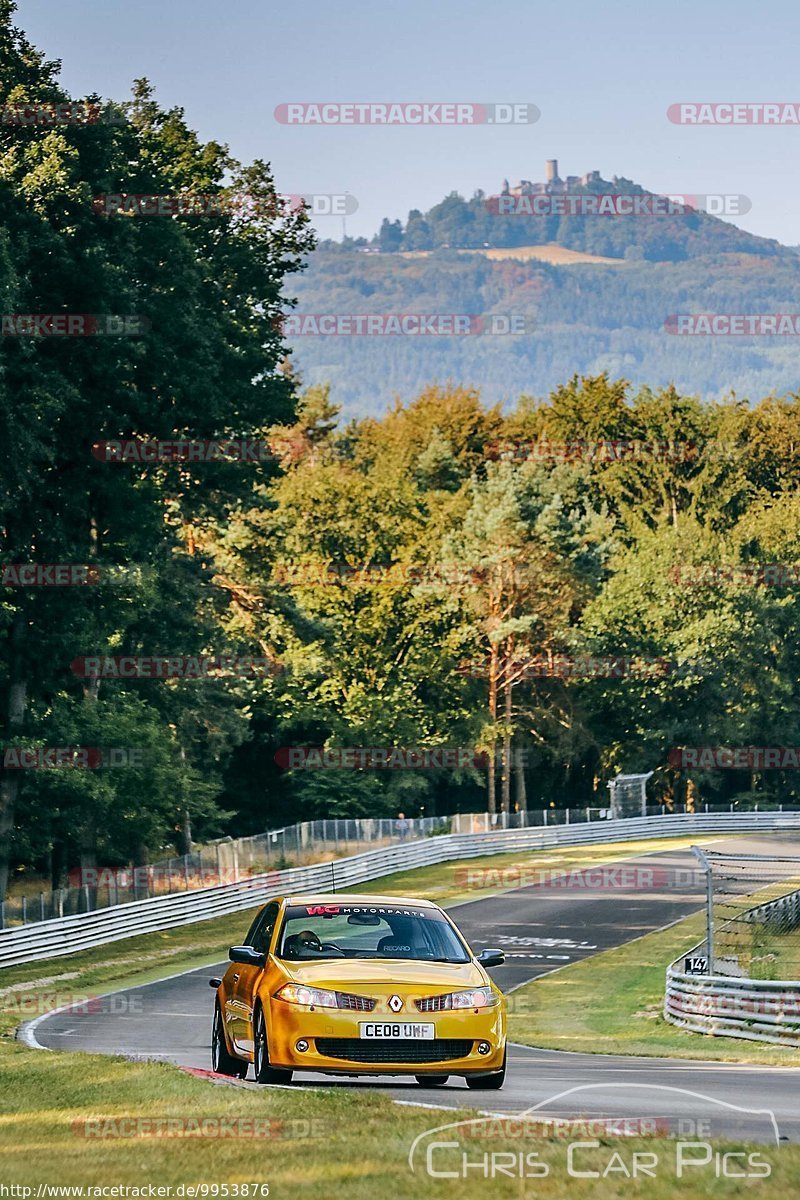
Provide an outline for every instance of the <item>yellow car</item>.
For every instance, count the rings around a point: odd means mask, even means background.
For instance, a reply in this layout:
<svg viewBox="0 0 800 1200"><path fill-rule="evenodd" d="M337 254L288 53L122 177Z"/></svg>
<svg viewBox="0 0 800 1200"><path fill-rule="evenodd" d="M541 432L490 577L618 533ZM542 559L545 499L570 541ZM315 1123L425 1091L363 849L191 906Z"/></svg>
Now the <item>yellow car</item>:
<svg viewBox="0 0 800 1200"><path fill-rule="evenodd" d="M476 958L448 915L428 900L336 894L273 899L261 909L248 932L246 944L229 949L231 964L223 979L209 980L217 990L212 1037L212 1066L216 1072L244 1078L252 1061L258 1083L287 1083L298 1070L340 1075L413 1075L422 1086L442 1086L450 1075L463 1076L471 1089L494 1090L503 1086L506 1060L506 1001L485 970L504 962L503 951L486 949Z"/></svg>

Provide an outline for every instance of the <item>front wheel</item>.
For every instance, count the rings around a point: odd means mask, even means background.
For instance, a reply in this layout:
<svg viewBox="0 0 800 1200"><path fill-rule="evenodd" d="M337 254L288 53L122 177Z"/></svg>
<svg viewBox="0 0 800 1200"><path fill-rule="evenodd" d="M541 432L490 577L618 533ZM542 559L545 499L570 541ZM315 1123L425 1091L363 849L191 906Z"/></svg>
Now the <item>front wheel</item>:
<svg viewBox="0 0 800 1200"><path fill-rule="evenodd" d="M498 1090L502 1088L505 1081L506 1067L506 1052L504 1055L501 1071L496 1074L480 1076L467 1076L466 1081L468 1088L475 1090Z"/></svg>
<svg viewBox="0 0 800 1200"><path fill-rule="evenodd" d="M247 1072L247 1063L236 1058L229 1053L225 1039L224 1028L220 1007L218 1001L215 1006L215 1010L212 1031L212 1070L217 1073L228 1076L239 1078L244 1078Z"/></svg>
<svg viewBox="0 0 800 1200"><path fill-rule="evenodd" d="M254 1021L254 1066L256 1082L263 1084L287 1084L291 1082L293 1072L290 1070L271 1068L269 1060L266 1024L263 1010L260 1006L255 1010Z"/></svg>

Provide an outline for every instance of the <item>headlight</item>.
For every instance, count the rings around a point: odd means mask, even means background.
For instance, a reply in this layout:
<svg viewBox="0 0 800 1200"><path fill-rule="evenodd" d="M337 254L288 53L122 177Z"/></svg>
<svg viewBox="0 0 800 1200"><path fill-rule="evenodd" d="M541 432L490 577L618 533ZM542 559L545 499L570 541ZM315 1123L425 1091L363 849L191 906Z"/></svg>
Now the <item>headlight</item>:
<svg viewBox="0 0 800 1200"><path fill-rule="evenodd" d="M280 999L288 1003L311 1006L330 1008L338 1008L337 994L333 991L292 983L286 983L275 995L275 999Z"/></svg>
<svg viewBox="0 0 800 1200"><path fill-rule="evenodd" d="M462 1010L486 1008L495 1006L500 1003L500 996L490 986L430 997L416 1002L419 1011L428 1012Z"/></svg>
<svg viewBox="0 0 800 1200"><path fill-rule="evenodd" d="M468 1009L492 1007L499 1004L499 995L489 986L475 989L452 993L449 997L452 1009Z"/></svg>

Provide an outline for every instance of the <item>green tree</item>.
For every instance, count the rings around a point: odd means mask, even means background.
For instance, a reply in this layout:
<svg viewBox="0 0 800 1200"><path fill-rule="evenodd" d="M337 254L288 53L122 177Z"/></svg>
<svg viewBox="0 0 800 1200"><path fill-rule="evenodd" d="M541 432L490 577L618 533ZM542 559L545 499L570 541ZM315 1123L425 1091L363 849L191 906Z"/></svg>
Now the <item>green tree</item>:
<svg viewBox="0 0 800 1200"><path fill-rule="evenodd" d="M86 562L100 569L144 566L152 573L143 585L134 568L118 585L56 595L37 589L6 590L2 613L6 743L41 734L49 697L66 693L78 706L128 689L119 683L82 686L69 669L72 658L84 652L188 653L204 649L218 652L225 591L212 588L213 562L189 564L210 529L227 519L275 471L272 465L160 463L146 468L97 461L91 445L113 438L258 436L293 413L293 381L277 369L282 353L277 316L284 301L283 286L312 243L305 213L280 215L268 166L259 162L244 168L217 142L202 144L186 124L181 110L161 110L147 82L138 81L130 113L118 112L117 124L3 126L0 132L0 278L6 313L139 314L150 323L144 336L73 339L4 337L0 421L9 452L0 510L4 562ZM3 104L67 100L57 81L57 64L47 63L12 24L13 3L0 6L0 100ZM225 204L219 216L145 217L94 212L93 197L111 193L250 195L245 208ZM0 896L5 892L13 843L20 772L1 771L0 776ZM153 684L148 699L167 724L186 729L174 710L173 690ZM230 700L207 698L206 721L217 706L223 727ZM195 742L180 748L191 762L206 765ZM89 775L72 784L92 789ZM243 736L227 725L233 743ZM116 776L103 786L122 786Z"/></svg>

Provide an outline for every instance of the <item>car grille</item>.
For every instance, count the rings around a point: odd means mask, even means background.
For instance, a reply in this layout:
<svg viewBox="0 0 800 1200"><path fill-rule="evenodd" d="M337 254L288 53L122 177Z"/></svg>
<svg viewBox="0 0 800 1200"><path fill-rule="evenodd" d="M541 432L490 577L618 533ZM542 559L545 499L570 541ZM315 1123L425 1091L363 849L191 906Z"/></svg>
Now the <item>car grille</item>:
<svg viewBox="0 0 800 1200"><path fill-rule="evenodd" d="M366 1063L419 1063L442 1062L465 1057L472 1052L473 1042L467 1039L433 1039L429 1040L389 1039L316 1038L316 1048L318 1053L327 1057Z"/></svg>
<svg viewBox="0 0 800 1200"><path fill-rule="evenodd" d="M451 1003L451 993L441 995L426 997L415 1001L417 1009L421 1012L436 1012L449 1010Z"/></svg>
<svg viewBox="0 0 800 1200"><path fill-rule="evenodd" d="M342 992L337 992L337 1004L340 1009L344 1009L363 1012L371 1012L375 1009L377 1001L373 998Z"/></svg>

